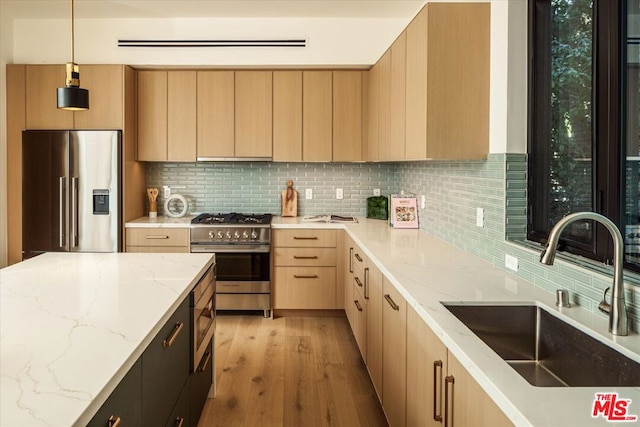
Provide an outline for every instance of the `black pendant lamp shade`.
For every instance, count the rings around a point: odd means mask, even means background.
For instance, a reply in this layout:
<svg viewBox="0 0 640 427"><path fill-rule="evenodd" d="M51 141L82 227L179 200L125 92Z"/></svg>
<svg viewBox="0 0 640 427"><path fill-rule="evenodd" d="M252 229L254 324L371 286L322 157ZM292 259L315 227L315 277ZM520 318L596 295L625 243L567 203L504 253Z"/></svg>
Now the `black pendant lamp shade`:
<svg viewBox="0 0 640 427"><path fill-rule="evenodd" d="M67 75L66 80L65 87L57 88L57 108L68 110L85 110L89 109L89 94L88 90L79 87L79 78L78 65L73 63L66 63L66 71Z"/></svg>
<svg viewBox="0 0 640 427"><path fill-rule="evenodd" d="M80 88L79 67L75 62L74 47L74 0L71 0L71 39L72 61L66 64L66 76L65 87L57 88L57 108L67 110L89 110L89 93L87 89Z"/></svg>

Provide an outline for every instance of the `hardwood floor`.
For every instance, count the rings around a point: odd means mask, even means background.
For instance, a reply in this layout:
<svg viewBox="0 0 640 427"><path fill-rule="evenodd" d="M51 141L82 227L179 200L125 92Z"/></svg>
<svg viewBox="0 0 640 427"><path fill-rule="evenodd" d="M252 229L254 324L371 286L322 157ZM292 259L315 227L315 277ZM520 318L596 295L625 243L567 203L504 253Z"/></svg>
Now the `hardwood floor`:
<svg viewBox="0 0 640 427"><path fill-rule="evenodd" d="M198 427L223 426L306 426L386 426L387 424L365 366L361 358L346 318L342 317L283 317L270 320L258 315L225 315L218 315L215 348L217 388L217 398L207 400Z"/></svg>

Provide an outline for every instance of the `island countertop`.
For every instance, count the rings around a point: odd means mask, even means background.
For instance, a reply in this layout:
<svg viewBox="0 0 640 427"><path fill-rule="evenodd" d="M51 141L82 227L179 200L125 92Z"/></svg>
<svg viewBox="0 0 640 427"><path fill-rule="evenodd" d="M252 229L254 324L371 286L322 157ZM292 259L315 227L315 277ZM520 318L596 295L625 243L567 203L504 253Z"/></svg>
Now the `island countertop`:
<svg viewBox="0 0 640 427"><path fill-rule="evenodd" d="M0 270L0 426L84 426L96 412L213 261L212 254L74 253L47 253Z"/></svg>

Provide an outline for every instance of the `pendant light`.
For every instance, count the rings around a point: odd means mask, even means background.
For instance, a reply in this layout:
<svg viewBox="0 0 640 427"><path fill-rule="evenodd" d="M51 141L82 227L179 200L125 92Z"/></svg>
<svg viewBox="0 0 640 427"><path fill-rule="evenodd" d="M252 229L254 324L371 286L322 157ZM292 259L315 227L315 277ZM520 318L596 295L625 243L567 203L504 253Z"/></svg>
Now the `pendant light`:
<svg viewBox="0 0 640 427"><path fill-rule="evenodd" d="M74 29L74 0L71 0L71 51L72 55L71 62L66 62L66 76L65 87L57 88L57 108L67 110L89 110L89 93L87 89L80 88L79 67L75 62Z"/></svg>

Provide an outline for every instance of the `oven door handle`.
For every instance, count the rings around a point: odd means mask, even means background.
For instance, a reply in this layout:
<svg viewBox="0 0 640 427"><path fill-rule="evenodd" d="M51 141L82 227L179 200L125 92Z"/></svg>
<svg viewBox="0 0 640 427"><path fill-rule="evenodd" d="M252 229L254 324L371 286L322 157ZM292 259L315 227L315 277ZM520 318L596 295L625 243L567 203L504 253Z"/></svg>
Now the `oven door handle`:
<svg viewBox="0 0 640 427"><path fill-rule="evenodd" d="M270 245L218 245L214 246L210 245L191 244L191 252L194 253L270 253Z"/></svg>

